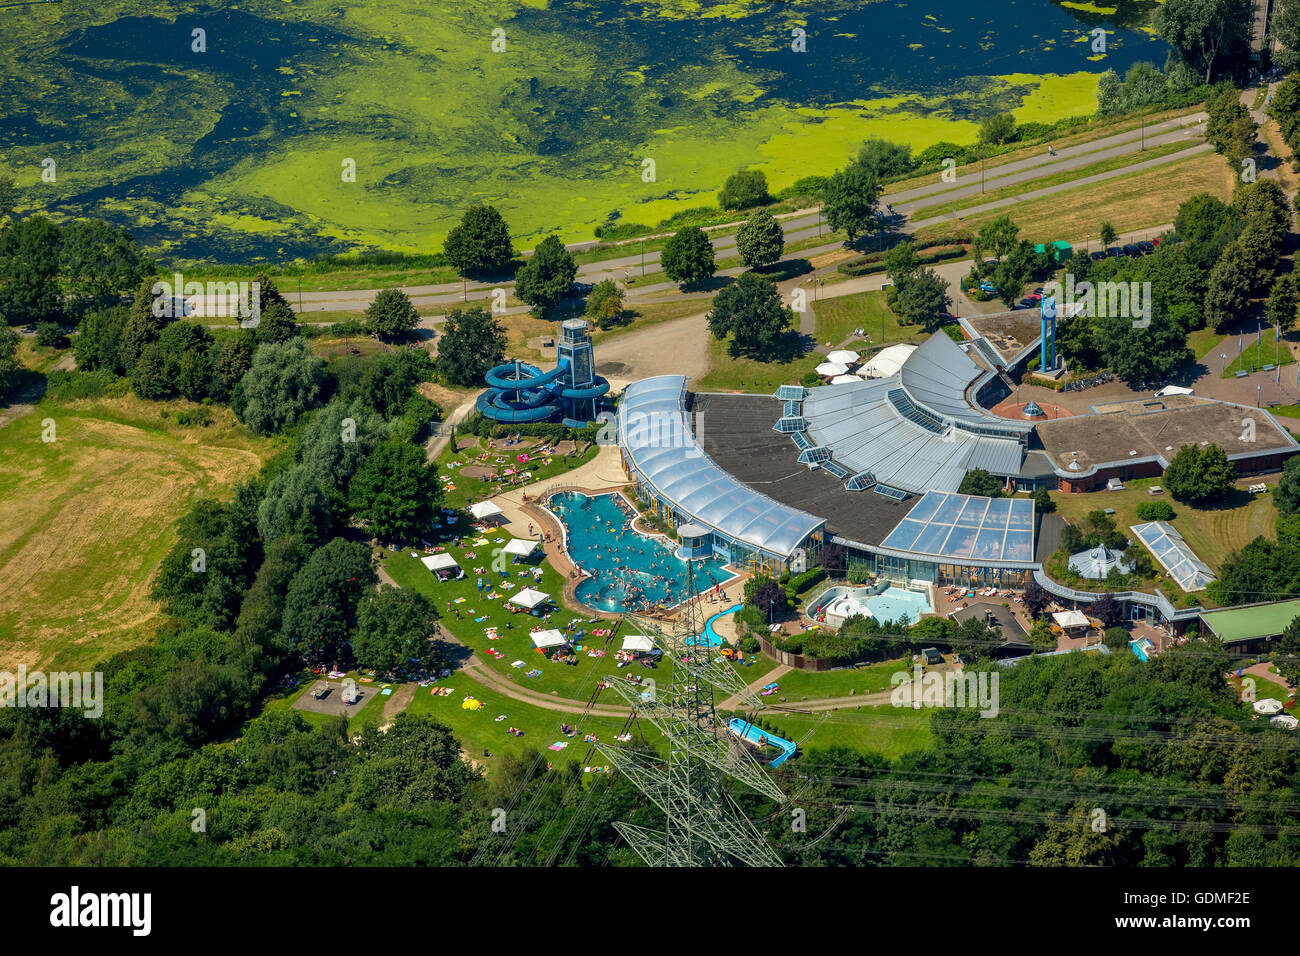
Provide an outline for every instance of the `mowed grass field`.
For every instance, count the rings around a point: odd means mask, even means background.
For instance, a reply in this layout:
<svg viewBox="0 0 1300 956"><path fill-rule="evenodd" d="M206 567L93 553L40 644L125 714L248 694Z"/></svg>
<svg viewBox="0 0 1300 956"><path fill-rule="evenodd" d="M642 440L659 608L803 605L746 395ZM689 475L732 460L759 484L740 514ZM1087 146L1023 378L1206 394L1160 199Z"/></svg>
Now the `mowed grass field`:
<svg viewBox="0 0 1300 956"><path fill-rule="evenodd" d="M276 446L247 432L228 409L215 409L212 423L205 427L179 427L173 413L191 402L149 403L130 397L64 402L44 401L0 430L0 633L0 668L31 667L88 668L114 653L146 640L160 619L160 608L148 595L160 559L176 540L175 523L198 495L226 495L235 484L254 475ZM41 440L51 426L54 441Z"/></svg>
<svg viewBox="0 0 1300 956"><path fill-rule="evenodd" d="M1206 192L1226 201L1231 196L1233 176L1224 157L1212 152L1205 152L1139 172L966 217L950 216L946 222L927 226L916 232L917 240L937 238L951 233L955 225L975 231L999 216L1009 215L1020 228L1020 237L1033 242L1047 242L1062 238L1073 240L1090 235L1097 236L1102 221L1109 221L1120 234L1171 223L1180 204L1195 193ZM947 207L939 206L926 211L923 218L944 214Z"/></svg>
<svg viewBox="0 0 1300 956"><path fill-rule="evenodd" d="M1081 526L1088 512L1113 508L1117 529L1132 539L1131 527L1142 522L1137 518L1136 506L1143 501L1165 500L1174 508L1175 516L1171 523L1201 560L1217 571L1225 557L1257 537L1276 538L1275 524L1278 513L1271 492L1252 496L1244 488L1251 482L1262 481L1275 488L1276 479L1253 478L1238 482L1238 488L1229 494L1220 507L1198 508L1173 500L1168 494L1152 496L1146 491L1149 486L1160 483L1160 479L1141 479L1128 481L1124 490L1071 495L1052 491L1051 496L1062 516L1072 523ZM1169 581L1159 585L1167 590L1176 590L1176 585Z"/></svg>

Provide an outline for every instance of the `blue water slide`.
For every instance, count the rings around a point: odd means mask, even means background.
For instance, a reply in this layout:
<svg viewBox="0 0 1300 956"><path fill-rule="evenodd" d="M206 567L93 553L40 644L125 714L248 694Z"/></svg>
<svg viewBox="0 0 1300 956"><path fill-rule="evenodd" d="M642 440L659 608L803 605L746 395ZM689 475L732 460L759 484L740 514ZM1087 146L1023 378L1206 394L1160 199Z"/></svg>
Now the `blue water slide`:
<svg viewBox="0 0 1300 956"><path fill-rule="evenodd" d="M797 747L794 743L779 737L767 731L763 730L740 718L732 718L727 726L731 733L753 744L763 746L771 746L783 751L769 765L776 768L796 752Z"/></svg>
<svg viewBox="0 0 1300 956"><path fill-rule="evenodd" d="M531 390L544 388L554 382L564 374L567 368L567 361L563 361L549 372L543 372L538 368L528 363L516 361L493 367L486 375L487 382L491 387L505 391Z"/></svg>
<svg viewBox="0 0 1300 956"><path fill-rule="evenodd" d="M561 406L545 391L517 393L516 400L507 399L502 392L484 391L476 401L476 409L487 417L500 422L510 424L519 424L545 421L560 413Z"/></svg>

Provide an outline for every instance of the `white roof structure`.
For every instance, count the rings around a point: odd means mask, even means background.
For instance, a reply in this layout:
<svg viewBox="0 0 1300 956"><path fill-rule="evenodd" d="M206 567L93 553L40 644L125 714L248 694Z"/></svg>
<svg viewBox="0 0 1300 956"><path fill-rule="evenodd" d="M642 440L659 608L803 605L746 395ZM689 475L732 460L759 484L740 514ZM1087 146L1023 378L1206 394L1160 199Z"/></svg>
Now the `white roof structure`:
<svg viewBox="0 0 1300 956"><path fill-rule="evenodd" d="M445 552L424 557L420 559L422 564L432 572L460 567L451 554Z"/></svg>
<svg viewBox="0 0 1300 956"><path fill-rule="evenodd" d="M944 333L936 334L909 354L896 375L848 384L824 386L777 395L785 401L775 431L792 435L802 464L816 464L845 481L849 491L875 490L896 499L933 490L955 492L968 471L982 467L997 476L1019 476L1025 460L1027 438L1035 426L1029 422L1000 418L968 400L966 389L986 372Z"/></svg>
<svg viewBox="0 0 1300 956"><path fill-rule="evenodd" d="M817 374L826 377L842 375L846 374L849 370L848 366L842 363L827 361L816 366L815 370Z"/></svg>
<svg viewBox="0 0 1300 956"><path fill-rule="evenodd" d="M857 376L845 374L847 375L837 375L832 379L830 384L837 385L853 383L860 380Z"/></svg>
<svg viewBox="0 0 1300 956"><path fill-rule="evenodd" d="M1121 573L1128 574L1132 569L1131 563L1124 560L1121 553L1102 546L1071 555L1068 561L1069 568L1084 577L1093 580L1104 580L1113 568L1118 568Z"/></svg>
<svg viewBox="0 0 1300 956"><path fill-rule="evenodd" d="M551 600L549 595L534 588L529 587L521 590L509 598L509 601L527 609L532 609Z"/></svg>
<svg viewBox="0 0 1300 956"><path fill-rule="evenodd" d="M893 376L901 370L903 364L917 347L911 344L898 344L884 348L858 369L858 375L863 378L883 378Z"/></svg>
<svg viewBox="0 0 1300 956"><path fill-rule="evenodd" d="M498 516L503 514L503 510L493 502L489 501L483 501L470 505L469 510L473 517L481 520L485 518Z"/></svg>
<svg viewBox="0 0 1300 956"><path fill-rule="evenodd" d="M700 445L689 424L685 409L686 377L669 374L634 382L625 389L618 411L619 438L630 470L658 495L674 503L682 514L722 536L782 558L789 556L814 532L824 527L825 520L780 503L751 488L717 465Z"/></svg>
<svg viewBox="0 0 1300 956"><path fill-rule="evenodd" d="M1256 713L1268 715L1280 713L1282 709L1282 702L1274 698L1262 698L1253 702L1253 709Z"/></svg>
<svg viewBox="0 0 1300 956"><path fill-rule="evenodd" d="M623 640L622 647L623 651L646 652L653 650L654 646L653 642L649 637L640 635L626 635Z"/></svg>
<svg viewBox="0 0 1300 956"><path fill-rule="evenodd" d="M1300 720L1293 716L1288 714L1279 714L1270 718L1269 724L1291 730L1295 730L1300 724Z"/></svg>
<svg viewBox="0 0 1300 956"><path fill-rule="evenodd" d="M1064 629L1068 629L1080 627L1089 627L1089 621L1086 615L1079 611L1075 610L1056 612L1052 614L1053 619L1058 625Z"/></svg>
<svg viewBox="0 0 1300 956"><path fill-rule="evenodd" d="M548 648L561 646L567 642L562 632L557 629L549 629L533 632L530 636L534 645L539 648Z"/></svg>
<svg viewBox="0 0 1300 956"><path fill-rule="evenodd" d="M1154 397L1159 398L1175 395L1189 395L1194 394L1193 389L1174 385L1168 385L1154 393Z"/></svg>
<svg viewBox="0 0 1300 956"><path fill-rule="evenodd" d="M530 539L511 539L503 548L504 552L511 555L521 557L526 557L531 554L538 547L538 542Z"/></svg>
<svg viewBox="0 0 1300 956"><path fill-rule="evenodd" d="M858 352L850 350L841 349L830 352L826 357L827 361L842 364L849 365L859 362L860 356Z"/></svg>

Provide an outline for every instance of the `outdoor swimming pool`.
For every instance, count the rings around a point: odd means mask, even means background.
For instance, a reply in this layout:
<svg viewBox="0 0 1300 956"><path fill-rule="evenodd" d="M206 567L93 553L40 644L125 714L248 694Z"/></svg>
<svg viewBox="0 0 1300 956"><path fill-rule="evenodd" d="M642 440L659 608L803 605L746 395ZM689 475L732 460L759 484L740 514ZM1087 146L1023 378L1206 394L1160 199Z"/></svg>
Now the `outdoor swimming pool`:
<svg viewBox="0 0 1300 956"><path fill-rule="evenodd" d="M577 599L592 609L611 612L639 611L656 604L670 606L684 599L686 562L677 557L663 539L651 539L632 530L630 509L620 497L611 494L588 496L575 492L564 492L550 497L549 508L565 526L569 557L583 570L593 575L579 584L575 592ZM691 561L694 566L697 590L703 591L732 577L718 558Z"/></svg>
<svg viewBox="0 0 1300 956"><path fill-rule="evenodd" d="M933 611L926 592L909 590L890 585L876 594L870 594L871 588L859 587L833 586L822 593L808 610L809 616L816 620L822 620L834 627L840 627L844 620L856 614L866 614L880 621L897 621L905 614L911 623L917 622L922 615Z"/></svg>

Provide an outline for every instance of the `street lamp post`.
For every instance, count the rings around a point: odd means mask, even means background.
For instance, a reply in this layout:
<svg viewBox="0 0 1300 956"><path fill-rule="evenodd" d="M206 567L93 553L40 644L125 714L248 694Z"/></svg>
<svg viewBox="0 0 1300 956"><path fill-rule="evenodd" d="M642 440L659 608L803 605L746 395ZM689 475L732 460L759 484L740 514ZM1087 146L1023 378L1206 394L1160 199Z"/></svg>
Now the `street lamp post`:
<svg viewBox="0 0 1300 956"><path fill-rule="evenodd" d="M1221 353L1221 375L1226 374L1226 361L1227 357L1226 353Z"/></svg>
<svg viewBox="0 0 1300 956"><path fill-rule="evenodd" d="M644 237L641 240L641 274L643 278L645 274L645 262Z"/></svg>

